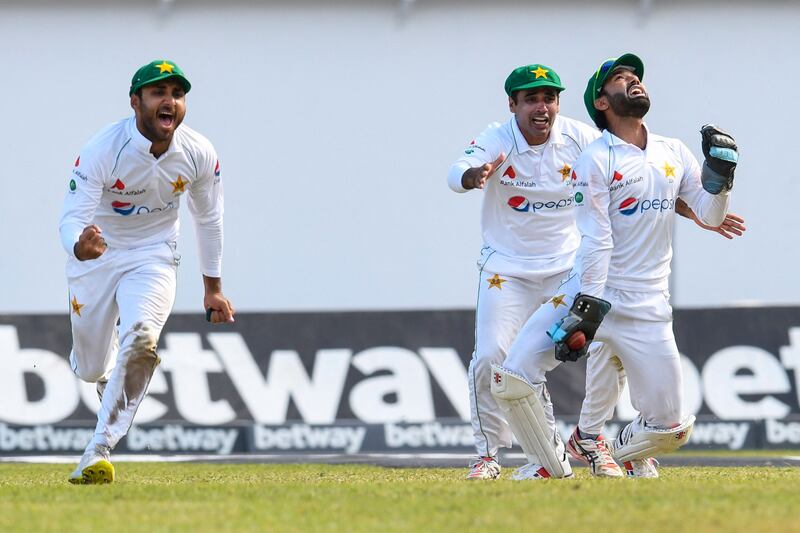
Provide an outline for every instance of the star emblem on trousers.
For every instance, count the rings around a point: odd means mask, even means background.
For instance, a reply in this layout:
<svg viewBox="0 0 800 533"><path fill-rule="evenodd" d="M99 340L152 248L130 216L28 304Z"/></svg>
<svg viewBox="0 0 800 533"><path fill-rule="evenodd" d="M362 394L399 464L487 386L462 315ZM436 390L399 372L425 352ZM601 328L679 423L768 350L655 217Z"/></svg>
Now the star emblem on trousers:
<svg viewBox="0 0 800 533"><path fill-rule="evenodd" d="M506 282L507 280L501 278L498 274L494 274L491 278L487 279L487 280L489 284L489 289L494 288L502 289L502 283Z"/></svg>
<svg viewBox="0 0 800 533"><path fill-rule="evenodd" d="M76 296L73 296L73 298L71 302L72 313L77 315L77 316L81 317L81 312L82 306L83 308L85 304L80 304L77 300Z"/></svg>
<svg viewBox="0 0 800 533"><path fill-rule="evenodd" d="M552 298L549 303L552 303L556 309L561 305L567 306L564 302L565 294L560 294L562 295L557 295L552 297Z"/></svg>

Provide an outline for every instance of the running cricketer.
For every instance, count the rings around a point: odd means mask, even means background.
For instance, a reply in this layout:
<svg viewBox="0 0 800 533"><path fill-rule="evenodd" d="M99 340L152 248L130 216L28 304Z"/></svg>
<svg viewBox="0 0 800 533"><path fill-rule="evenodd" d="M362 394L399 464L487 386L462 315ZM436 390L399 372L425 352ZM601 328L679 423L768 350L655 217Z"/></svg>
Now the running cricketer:
<svg viewBox="0 0 800 533"><path fill-rule="evenodd" d="M607 61L589 79L584 100L589 114L604 132L578 159L571 177L574 185L578 227L582 237L576 268L550 301L534 314L517 337L503 365L493 365L491 387L529 461L519 477L534 479L572 476L565 447L556 431L552 407L545 386L545 374L563 361L573 361L584 355L593 339L605 343L625 366L633 404L640 415L623 429L610 448L615 459L641 469L655 470L651 456L676 450L688 441L695 417L681 418L682 396L680 360L673 333L668 287L675 205L679 195L703 223L716 228L725 221L738 153L734 138L709 125L701 130L705 162L702 168L683 142L650 133L643 120L651 103L642 79L645 66L634 54L627 54Z"/></svg>
<svg viewBox="0 0 800 533"><path fill-rule="evenodd" d="M129 95L134 116L109 125L94 136L81 151L75 163L63 207L59 230L62 244L67 254L66 274L68 283L73 344L69 361L76 376L87 382L96 382L101 401L95 432L69 481L78 484L111 483L115 476L109 453L127 432L160 360L156 352L158 339L174 303L179 256L176 246L180 198L185 194L195 227L205 290L203 302L209 322L234 322L234 308L222 293L223 195L219 164L214 148L206 138L182 124L186 111L186 95L192 87L182 70L171 60L157 60L143 66L133 75Z"/></svg>

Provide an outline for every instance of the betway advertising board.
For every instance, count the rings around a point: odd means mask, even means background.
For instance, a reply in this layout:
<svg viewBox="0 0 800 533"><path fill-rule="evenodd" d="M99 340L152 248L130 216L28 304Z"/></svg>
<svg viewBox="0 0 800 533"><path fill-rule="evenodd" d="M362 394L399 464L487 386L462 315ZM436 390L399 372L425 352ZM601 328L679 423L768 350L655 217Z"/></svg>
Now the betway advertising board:
<svg viewBox="0 0 800 533"><path fill-rule="evenodd" d="M279 314L241 313L234 324L215 328L198 315L172 315L158 345L161 362L129 434L117 451L152 453L331 453L472 451L466 372L473 345L474 314L469 311L429 312L291 313ZM800 448L800 308L744 308L675 311L675 332L683 360L685 411L698 416L690 448ZM67 315L0 316L0 455L81 451L90 438L99 402L93 385L78 381L67 362L71 343ZM571 433L583 398L585 362L563 364L547 377L562 434ZM635 413L625 392L617 408L617 419L608 424L605 434L612 437Z"/></svg>

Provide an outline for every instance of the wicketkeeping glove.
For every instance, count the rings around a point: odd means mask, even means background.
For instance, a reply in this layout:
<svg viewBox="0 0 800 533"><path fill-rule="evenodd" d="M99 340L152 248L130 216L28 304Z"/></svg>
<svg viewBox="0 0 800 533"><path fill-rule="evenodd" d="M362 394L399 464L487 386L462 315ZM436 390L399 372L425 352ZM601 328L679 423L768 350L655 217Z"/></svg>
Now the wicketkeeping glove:
<svg viewBox="0 0 800 533"><path fill-rule="evenodd" d="M604 317L611 308L611 303L606 300L578 293L568 314L549 329L547 333L555 344L555 358L560 361L574 361L587 354L588 348L596 333ZM580 331L585 335L585 339L582 343L573 341L573 335Z"/></svg>
<svg viewBox="0 0 800 533"><path fill-rule="evenodd" d="M738 160L737 146L732 136L713 125L704 125L700 131L702 139L702 149L705 157L701 177L702 186L708 192L715 195L732 188L734 173Z"/></svg>

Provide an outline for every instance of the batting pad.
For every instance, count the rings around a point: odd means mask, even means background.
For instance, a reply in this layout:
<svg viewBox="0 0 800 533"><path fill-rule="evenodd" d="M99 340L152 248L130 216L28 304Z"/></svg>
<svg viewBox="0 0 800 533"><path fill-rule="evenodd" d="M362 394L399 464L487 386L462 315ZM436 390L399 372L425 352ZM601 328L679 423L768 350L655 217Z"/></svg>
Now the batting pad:
<svg viewBox="0 0 800 533"><path fill-rule="evenodd" d="M679 426L667 429L643 427L638 431L634 433L634 425L643 426L635 421L624 428L615 442L612 454L616 460L622 462L637 459L649 458L660 454L673 452L688 442L695 422L695 415L690 415Z"/></svg>
<svg viewBox="0 0 800 533"><path fill-rule="evenodd" d="M555 436L551 434L543 408L534 389L523 377L495 364L492 364L492 376L491 391L496 401L503 411L529 462L543 465L553 478L569 477L572 473L563 451L559 454L555 447Z"/></svg>

